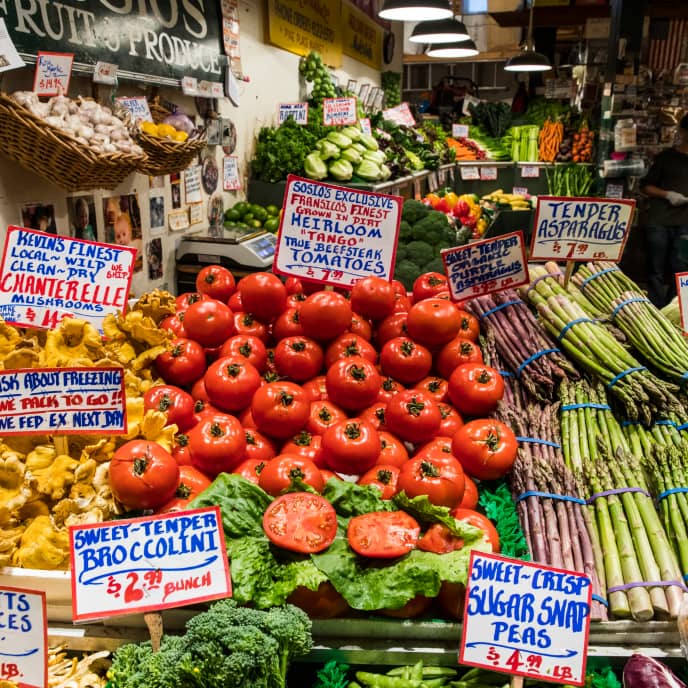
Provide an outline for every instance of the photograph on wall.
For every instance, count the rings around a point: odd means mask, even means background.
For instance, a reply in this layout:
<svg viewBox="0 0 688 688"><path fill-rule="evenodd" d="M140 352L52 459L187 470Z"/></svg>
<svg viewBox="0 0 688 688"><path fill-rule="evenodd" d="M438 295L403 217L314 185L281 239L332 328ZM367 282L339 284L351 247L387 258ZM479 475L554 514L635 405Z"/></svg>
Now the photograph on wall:
<svg viewBox="0 0 688 688"><path fill-rule="evenodd" d="M149 176L149 189L164 189L165 183L165 176Z"/></svg>
<svg viewBox="0 0 688 688"><path fill-rule="evenodd" d="M103 210L105 226L105 243L112 243L136 248L137 252L134 271L139 272L143 267L142 248L142 228L140 208L137 193L118 196L114 196L103 199Z"/></svg>
<svg viewBox="0 0 688 688"><path fill-rule="evenodd" d="M53 234L57 234L57 230L55 218L55 210L53 204L34 203L26 203L21 208L22 227L37 230Z"/></svg>
<svg viewBox="0 0 688 688"><path fill-rule="evenodd" d="M148 276L151 281L158 280L163 278L163 258L162 239L159 237L148 242L146 250L148 270Z"/></svg>
<svg viewBox="0 0 688 688"><path fill-rule="evenodd" d="M210 155L204 157L201 167L202 185L204 190L208 195L212 195L216 190L218 185L219 173L218 165L214 156Z"/></svg>
<svg viewBox="0 0 688 688"><path fill-rule="evenodd" d="M181 178L180 173L174 173L170 174L171 196L171 204L173 209L177 209L181 208Z"/></svg>
<svg viewBox="0 0 688 688"><path fill-rule="evenodd" d="M93 195L84 195L82 196L73 196L67 198L67 205L70 230L70 234L73 238L93 241L97 241L97 225L95 207L95 199Z"/></svg>
<svg viewBox="0 0 688 688"><path fill-rule="evenodd" d="M165 211L164 196L160 195L161 196L151 196L149 200L150 212L150 227L152 232L156 232L158 233L165 228Z"/></svg>

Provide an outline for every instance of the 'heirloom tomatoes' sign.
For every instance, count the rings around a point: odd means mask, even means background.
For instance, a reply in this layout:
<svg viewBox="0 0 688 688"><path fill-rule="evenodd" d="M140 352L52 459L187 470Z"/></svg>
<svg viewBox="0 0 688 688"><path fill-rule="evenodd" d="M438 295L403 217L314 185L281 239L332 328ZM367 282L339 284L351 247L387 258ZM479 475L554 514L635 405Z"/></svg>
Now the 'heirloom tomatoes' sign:
<svg viewBox="0 0 688 688"><path fill-rule="evenodd" d="M73 621L159 610L231 596L231 582L219 507L210 508L70 527L72 602Z"/></svg>

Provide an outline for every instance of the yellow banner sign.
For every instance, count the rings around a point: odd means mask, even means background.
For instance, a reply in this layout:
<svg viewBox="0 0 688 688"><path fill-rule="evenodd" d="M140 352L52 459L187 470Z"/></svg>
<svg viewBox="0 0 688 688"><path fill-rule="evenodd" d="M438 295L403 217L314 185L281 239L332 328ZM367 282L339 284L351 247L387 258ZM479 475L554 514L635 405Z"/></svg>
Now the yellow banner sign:
<svg viewBox="0 0 688 688"><path fill-rule="evenodd" d="M268 0L268 23L269 41L274 45L298 55L305 55L312 51L320 52L325 64L334 67L341 67L342 61L341 0Z"/></svg>
<svg viewBox="0 0 688 688"><path fill-rule="evenodd" d="M382 56L383 28L362 11L343 0L342 5L343 49L344 54L377 70L382 68Z"/></svg>

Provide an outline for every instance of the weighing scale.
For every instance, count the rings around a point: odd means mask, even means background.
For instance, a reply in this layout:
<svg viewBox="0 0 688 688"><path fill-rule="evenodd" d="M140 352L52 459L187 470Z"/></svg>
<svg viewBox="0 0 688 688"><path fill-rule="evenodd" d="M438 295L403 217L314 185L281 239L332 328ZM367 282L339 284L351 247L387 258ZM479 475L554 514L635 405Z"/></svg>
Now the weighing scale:
<svg viewBox="0 0 688 688"><path fill-rule="evenodd" d="M271 269L275 251L276 235L262 231L246 230L234 227L212 226L197 233L185 235L176 250L177 276L177 294L196 290L195 282L196 276L203 267L214 264L221 265L231 270L235 277L239 278L250 273Z"/></svg>

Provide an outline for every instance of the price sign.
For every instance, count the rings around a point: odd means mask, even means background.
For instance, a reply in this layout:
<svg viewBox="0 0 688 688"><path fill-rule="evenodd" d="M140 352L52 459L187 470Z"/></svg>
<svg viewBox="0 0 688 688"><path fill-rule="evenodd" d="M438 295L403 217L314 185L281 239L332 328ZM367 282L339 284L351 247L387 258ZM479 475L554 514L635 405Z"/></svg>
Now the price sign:
<svg viewBox="0 0 688 688"><path fill-rule="evenodd" d="M525 179L528 178L540 178L540 169L538 166L530 165L525 165L521 167L521 177Z"/></svg>
<svg viewBox="0 0 688 688"><path fill-rule="evenodd" d="M538 196L535 222L532 234L530 257L533 261L555 260L583 261L596 260L618 262L622 255L629 232L635 206L635 202L631 200L614 200L595 198L578 198Z"/></svg>
<svg viewBox="0 0 688 688"><path fill-rule="evenodd" d="M624 187L622 184L618 184L608 183L605 189L605 198L622 199L623 197Z"/></svg>
<svg viewBox="0 0 688 688"><path fill-rule="evenodd" d="M0 680L12 682L23 688L48 688L48 648L46 602L46 592L3 586L0 589L0 616L3 620L0 641Z"/></svg>
<svg viewBox="0 0 688 688"><path fill-rule="evenodd" d="M681 325L684 332L688 332L688 272L682 272L675 275L679 307L681 319Z"/></svg>
<svg viewBox="0 0 688 688"><path fill-rule="evenodd" d="M457 138L467 138L469 134L469 126L464 124L452 124L452 137Z"/></svg>
<svg viewBox="0 0 688 688"><path fill-rule="evenodd" d="M186 76L181 79L181 85L183 94L189 96L196 96L198 93L198 80L194 77Z"/></svg>
<svg viewBox="0 0 688 688"><path fill-rule="evenodd" d="M289 175L284 198L284 204L274 261L273 271L279 274L298 277L336 286L350 287L357 280L370 275L390 279L393 269L403 199L399 197L347 188L301 178Z"/></svg>
<svg viewBox="0 0 688 688"><path fill-rule="evenodd" d="M231 596L231 583L219 507L201 509L94 524L72 526L69 531L71 555L72 613L74 622L111 616L161 610Z"/></svg>
<svg viewBox="0 0 688 688"><path fill-rule="evenodd" d="M197 97L206 98L212 98L212 89L211 82L207 80L199 80L197 87Z"/></svg>
<svg viewBox="0 0 688 688"><path fill-rule="evenodd" d="M225 90L224 83L220 82L216 82L212 81L214 82L210 82L210 89L211 97L217 99L225 97Z"/></svg>
<svg viewBox="0 0 688 688"><path fill-rule="evenodd" d="M135 97L117 97L115 101L130 113L133 121L137 123L143 121L153 122L152 117L147 99L145 96L137 96Z"/></svg>
<svg viewBox="0 0 688 688"><path fill-rule="evenodd" d="M280 103L278 111L278 116L279 124L281 124L291 116L298 125L307 125L308 121L308 103L304 102L297 103Z"/></svg>
<svg viewBox="0 0 688 688"><path fill-rule="evenodd" d="M395 107L383 110L382 116L386 121L390 121L400 125L411 127L415 126L415 120L412 115L409 106L407 102L404 102Z"/></svg>
<svg viewBox="0 0 688 688"><path fill-rule="evenodd" d="M442 251L442 257L452 298L458 301L526 284L529 280L523 233L516 232Z"/></svg>
<svg viewBox="0 0 688 688"><path fill-rule="evenodd" d="M34 92L39 96L52 96L68 93L74 55L69 53L58 53L38 51L34 79Z"/></svg>
<svg viewBox="0 0 688 688"><path fill-rule="evenodd" d="M473 550L470 561L459 663L524 677L580 686L584 685L586 658L590 620L591 580L583 574L516 560Z"/></svg>
<svg viewBox="0 0 688 688"><path fill-rule="evenodd" d="M487 181L493 181L497 179L497 167L480 167L480 179Z"/></svg>
<svg viewBox="0 0 688 688"><path fill-rule="evenodd" d="M126 403L122 368L107 368L42 368L0 371L0 432L4 435L61 434L122 434L126 432Z"/></svg>
<svg viewBox="0 0 688 688"><path fill-rule="evenodd" d="M353 97L345 98L328 98L323 100L323 124L326 126L342 126L355 125L357 121L357 99Z"/></svg>
<svg viewBox="0 0 688 688"><path fill-rule="evenodd" d="M361 118L359 123L362 132L368 135L372 135L372 130L371 123L369 118Z"/></svg>
<svg viewBox="0 0 688 688"><path fill-rule="evenodd" d="M526 197L529 193L528 189L525 187L513 187L512 190L512 194L514 195L518 195Z"/></svg>
<svg viewBox="0 0 688 688"><path fill-rule="evenodd" d="M94 83L99 83L107 85L117 85L117 74L118 68L117 64L99 61L95 64L93 79Z"/></svg>
<svg viewBox="0 0 688 688"><path fill-rule="evenodd" d="M465 181L479 180L481 175L477 166L460 166L460 175L462 180Z"/></svg>
<svg viewBox="0 0 688 688"><path fill-rule="evenodd" d="M65 316L84 319L102 332L102 321L108 313L123 313L127 303L137 248L68 238L13 226L7 230L2 261L0 265L0 315L6 322L21 327L54 329Z"/></svg>
<svg viewBox="0 0 688 688"><path fill-rule="evenodd" d="M223 159L223 190L227 191L240 190L242 186L239 172L238 159L236 156L225 156Z"/></svg>

